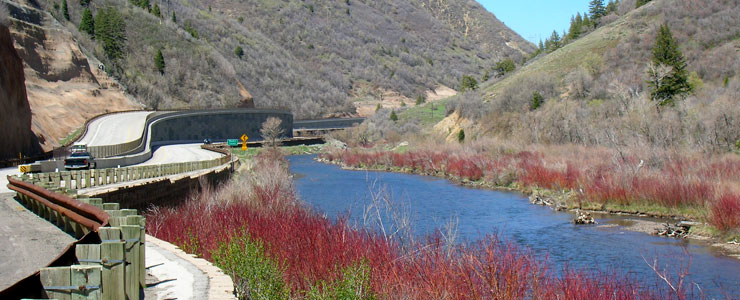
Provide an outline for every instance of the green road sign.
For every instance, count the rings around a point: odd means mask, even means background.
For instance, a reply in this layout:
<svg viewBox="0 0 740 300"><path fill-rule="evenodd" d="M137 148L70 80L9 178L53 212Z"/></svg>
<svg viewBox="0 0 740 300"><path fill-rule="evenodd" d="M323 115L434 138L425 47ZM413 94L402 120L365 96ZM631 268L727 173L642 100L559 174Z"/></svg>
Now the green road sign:
<svg viewBox="0 0 740 300"><path fill-rule="evenodd" d="M235 147L239 145L239 140L237 139L228 139L227 141L227 145L231 147Z"/></svg>

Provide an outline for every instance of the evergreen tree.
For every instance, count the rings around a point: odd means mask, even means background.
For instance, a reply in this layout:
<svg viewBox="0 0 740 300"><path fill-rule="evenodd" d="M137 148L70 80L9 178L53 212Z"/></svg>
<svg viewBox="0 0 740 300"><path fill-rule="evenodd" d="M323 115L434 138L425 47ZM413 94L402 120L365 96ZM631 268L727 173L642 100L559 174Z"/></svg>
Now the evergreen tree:
<svg viewBox="0 0 740 300"><path fill-rule="evenodd" d="M540 92L538 91L534 91L531 97L530 102L530 110L535 110L541 106L544 102L544 98Z"/></svg>
<svg viewBox="0 0 740 300"><path fill-rule="evenodd" d="M160 18L162 17L159 5L156 3L155 3L152 9L152 14Z"/></svg>
<svg viewBox="0 0 740 300"><path fill-rule="evenodd" d="M554 30L552 33L550 38L546 40L545 45L547 52L552 52L556 50L561 47L561 38L557 31Z"/></svg>
<svg viewBox="0 0 740 300"><path fill-rule="evenodd" d="M175 13L173 10L171 17L171 19L173 23L177 23L177 18Z"/></svg>
<svg viewBox="0 0 740 300"><path fill-rule="evenodd" d="M606 9L604 5L604 0L591 0L589 4L589 13L594 21L598 21L601 17L605 15L606 11Z"/></svg>
<svg viewBox="0 0 740 300"><path fill-rule="evenodd" d="M162 49L158 49L156 54L154 60L155 67L160 74L164 74L165 70L165 63L162 51L160 50Z"/></svg>
<svg viewBox="0 0 740 300"><path fill-rule="evenodd" d="M61 9L62 7L62 13L65 19L68 21L70 20L70 16L69 14L67 2L66 0L62 0L62 4Z"/></svg>
<svg viewBox="0 0 740 300"><path fill-rule="evenodd" d="M476 79L469 75L463 75L461 81L461 83L460 92L464 92L470 90L476 90L478 85L478 83Z"/></svg>
<svg viewBox="0 0 740 300"><path fill-rule="evenodd" d="M538 46L538 48L540 51L544 51L545 49L545 47L542 40L540 39Z"/></svg>
<svg viewBox="0 0 740 300"><path fill-rule="evenodd" d="M578 14L576 16L571 18L571 22L570 27L568 33L568 39L570 40L574 40L580 37L580 36L582 32L583 21L582 17L580 13L576 13Z"/></svg>
<svg viewBox="0 0 740 300"><path fill-rule="evenodd" d="M503 76L507 73L509 73L515 70L516 66L513 60L512 60L508 58L503 60L496 63L495 69L497 72L497 76Z"/></svg>
<svg viewBox="0 0 740 300"><path fill-rule="evenodd" d="M92 36L94 36L95 32L95 26L93 16L91 10L88 8L86 8L83 13L80 23L79 27L79 31L84 32Z"/></svg>
<svg viewBox="0 0 740 300"><path fill-rule="evenodd" d="M389 118L390 118L390 120L394 121L394 122L398 120L398 116L396 115L395 110L392 110L392 111Z"/></svg>
<svg viewBox="0 0 740 300"><path fill-rule="evenodd" d="M590 16L586 13L584 13L582 27L585 28L590 28L594 27L594 23L591 20Z"/></svg>
<svg viewBox="0 0 740 300"><path fill-rule="evenodd" d="M234 52L237 57L241 59L243 57L244 53L244 52L241 46L237 46L234 51Z"/></svg>
<svg viewBox="0 0 740 300"><path fill-rule="evenodd" d="M123 51L126 41L125 29L126 23L116 8L108 7L99 11L94 20L94 25L95 39L102 44L102 47L106 55L111 59L117 59L123 57Z"/></svg>
<svg viewBox="0 0 740 300"><path fill-rule="evenodd" d="M457 135L458 141L459 143L463 143L465 139L465 134L464 129L461 128Z"/></svg>
<svg viewBox="0 0 740 300"><path fill-rule="evenodd" d="M651 79L649 83L652 88L651 97L655 101L661 106L666 105L673 105L675 97L691 92L692 90L688 80L687 64L684 57L678 47L667 24L663 24L659 29L656 39L656 43L653 49L652 67L649 75ZM662 66L669 67L670 71L667 75L661 74L657 74L655 70L659 69Z"/></svg>
<svg viewBox="0 0 740 300"><path fill-rule="evenodd" d="M636 4L636 8L638 8L650 2L652 0L637 0Z"/></svg>

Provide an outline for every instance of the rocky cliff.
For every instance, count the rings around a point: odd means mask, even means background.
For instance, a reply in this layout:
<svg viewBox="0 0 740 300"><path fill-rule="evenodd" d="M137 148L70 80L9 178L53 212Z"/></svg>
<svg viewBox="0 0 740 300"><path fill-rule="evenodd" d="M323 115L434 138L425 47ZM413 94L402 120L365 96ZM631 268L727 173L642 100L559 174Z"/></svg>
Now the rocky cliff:
<svg viewBox="0 0 740 300"><path fill-rule="evenodd" d="M17 157L21 154L26 155L36 154L41 151L36 138L31 130L31 111L26 92L24 71L22 61L14 47L8 27L0 22L0 108L0 113L0 140L2 144L0 148L0 159L4 159ZM0 21L3 21L1 16Z"/></svg>

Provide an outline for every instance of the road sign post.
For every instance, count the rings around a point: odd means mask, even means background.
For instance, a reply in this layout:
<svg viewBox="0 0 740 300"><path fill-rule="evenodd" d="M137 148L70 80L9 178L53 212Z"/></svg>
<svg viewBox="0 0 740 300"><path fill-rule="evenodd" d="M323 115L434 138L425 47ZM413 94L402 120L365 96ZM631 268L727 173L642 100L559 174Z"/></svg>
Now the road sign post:
<svg viewBox="0 0 740 300"><path fill-rule="evenodd" d="M245 151L247 150L247 144L248 136L245 134L244 133L241 137L242 143L243 141L242 146L242 150Z"/></svg>

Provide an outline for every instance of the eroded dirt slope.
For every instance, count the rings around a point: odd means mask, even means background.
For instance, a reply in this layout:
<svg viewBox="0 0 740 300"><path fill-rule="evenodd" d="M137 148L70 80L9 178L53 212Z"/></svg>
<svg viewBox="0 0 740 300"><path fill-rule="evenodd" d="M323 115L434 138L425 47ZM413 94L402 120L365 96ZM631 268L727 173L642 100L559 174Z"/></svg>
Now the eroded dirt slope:
<svg viewBox="0 0 740 300"><path fill-rule="evenodd" d="M87 56L80 48L69 28L64 27L45 12L17 2L3 2L8 6L11 16L10 29L15 48L23 60L25 75L25 83L32 114L32 129L46 152L60 145L60 141L82 126L86 120L96 115L108 112L141 109L142 105L126 95L122 88L103 71L98 68L99 64L95 58Z"/></svg>

